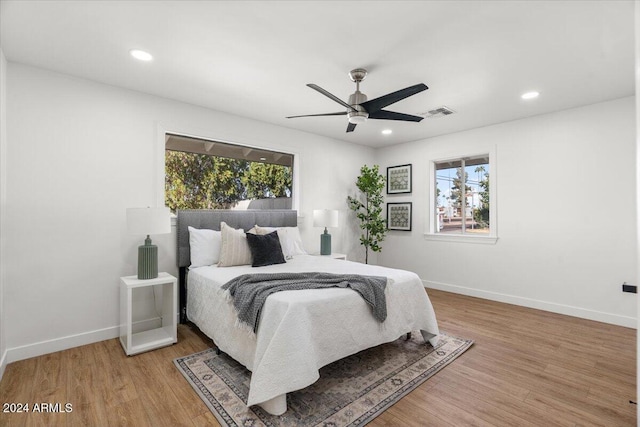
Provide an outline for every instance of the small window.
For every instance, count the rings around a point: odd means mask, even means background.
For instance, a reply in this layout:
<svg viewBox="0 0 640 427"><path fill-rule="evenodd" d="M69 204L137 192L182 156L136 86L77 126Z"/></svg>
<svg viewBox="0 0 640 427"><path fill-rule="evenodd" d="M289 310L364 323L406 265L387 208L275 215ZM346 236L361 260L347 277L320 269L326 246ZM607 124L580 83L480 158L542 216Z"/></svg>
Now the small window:
<svg viewBox="0 0 640 427"><path fill-rule="evenodd" d="M171 134L167 134L165 140L165 202L172 212L181 209L291 209L293 192L293 164L294 156L290 154Z"/></svg>
<svg viewBox="0 0 640 427"><path fill-rule="evenodd" d="M432 210L428 236L447 238L458 238L491 237L495 243L495 223L494 200L490 181L491 171L490 154L483 154L475 156L446 159L433 161L431 182L433 191L431 204Z"/></svg>

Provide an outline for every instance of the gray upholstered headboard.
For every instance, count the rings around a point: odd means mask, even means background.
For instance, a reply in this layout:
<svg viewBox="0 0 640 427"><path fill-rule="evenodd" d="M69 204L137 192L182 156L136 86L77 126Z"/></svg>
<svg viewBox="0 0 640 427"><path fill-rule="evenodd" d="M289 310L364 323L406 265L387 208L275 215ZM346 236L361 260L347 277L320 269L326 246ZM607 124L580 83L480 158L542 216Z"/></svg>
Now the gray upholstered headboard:
<svg viewBox="0 0 640 427"><path fill-rule="evenodd" d="M177 210L177 265L179 269L179 300L180 320L182 324L188 321L186 311L186 269L190 264L190 254L188 226L200 229L207 229L220 230L220 223L224 222L234 228L241 228L246 231L256 225L276 227L297 226L297 211L293 210L204 210Z"/></svg>
<svg viewBox="0 0 640 427"><path fill-rule="evenodd" d="M183 210L177 210L177 263L178 267L186 267L190 265L190 255L188 226L200 229L207 229L220 230L220 223L223 222L234 228L241 228L246 231L256 225L264 226L279 227L289 226L293 227L297 226L297 211L292 210Z"/></svg>

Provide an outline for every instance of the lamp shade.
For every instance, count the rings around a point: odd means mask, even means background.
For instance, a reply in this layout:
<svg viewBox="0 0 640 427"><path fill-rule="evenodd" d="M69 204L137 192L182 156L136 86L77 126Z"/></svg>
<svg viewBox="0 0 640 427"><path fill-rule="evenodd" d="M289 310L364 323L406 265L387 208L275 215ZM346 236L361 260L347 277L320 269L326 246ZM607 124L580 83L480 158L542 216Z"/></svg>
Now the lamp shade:
<svg viewBox="0 0 640 427"><path fill-rule="evenodd" d="M339 210L332 210L324 209L322 210L313 210L314 226L317 227L338 227Z"/></svg>
<svg viewBox="0 0 640 427"><path fill-rule="evenodd" d="M170 212L168 207L163 207L159 208L127 208L127 228L129 234L140 234L144 235L159 234L166 234L171 232Z"/></svg>

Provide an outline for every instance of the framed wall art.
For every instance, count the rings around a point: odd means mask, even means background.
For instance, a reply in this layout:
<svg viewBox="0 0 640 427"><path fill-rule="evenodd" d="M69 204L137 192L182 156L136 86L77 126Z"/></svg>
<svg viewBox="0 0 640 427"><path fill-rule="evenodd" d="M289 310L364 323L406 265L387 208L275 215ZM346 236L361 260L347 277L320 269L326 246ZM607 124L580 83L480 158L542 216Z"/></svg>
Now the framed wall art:
<svg viewBox="0 0 640 427"><path fill-rule="evenodd" d="M411 193L412 189L412 165L410 164L387 167L387 194L392 194Z"/></svg>
<svg viewBox="0 0 640 427"><path fill-rule="evenodd" d="M412 202L403 202L401 203L387 203L387 229L392 230L411 231L412 217Z"/></svg>

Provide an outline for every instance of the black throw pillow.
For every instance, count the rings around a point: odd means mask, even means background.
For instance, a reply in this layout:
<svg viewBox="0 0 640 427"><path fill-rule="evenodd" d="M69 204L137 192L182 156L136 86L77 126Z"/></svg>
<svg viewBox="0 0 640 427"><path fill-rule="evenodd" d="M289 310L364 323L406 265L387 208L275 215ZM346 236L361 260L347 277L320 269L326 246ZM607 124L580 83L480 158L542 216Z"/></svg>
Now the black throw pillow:
<svg viewBox="0 0 640 427"><path fill-rule="evenodd" d="M251 233L246 233L247 240L253 260L252 267L257 267L285 263L285 261L277 231L274 231L265 235L259 235Z"/></svg>

